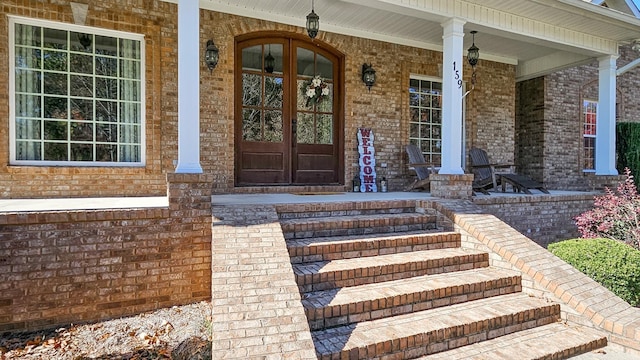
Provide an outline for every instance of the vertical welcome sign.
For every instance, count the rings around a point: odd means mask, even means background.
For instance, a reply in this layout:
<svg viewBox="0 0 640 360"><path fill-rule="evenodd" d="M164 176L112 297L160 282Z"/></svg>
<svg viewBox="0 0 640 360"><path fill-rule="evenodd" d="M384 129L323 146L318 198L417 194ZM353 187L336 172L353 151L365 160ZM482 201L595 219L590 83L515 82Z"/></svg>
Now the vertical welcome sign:
<svg viewBox="0 0 640 360"><path fill-rule="evenodd" d="M360 190L362 192L377 192L376 180L375 163L374 136L373 131L368 128L359 128L357 133L359 158L360 176L361 185Z"/></svg>

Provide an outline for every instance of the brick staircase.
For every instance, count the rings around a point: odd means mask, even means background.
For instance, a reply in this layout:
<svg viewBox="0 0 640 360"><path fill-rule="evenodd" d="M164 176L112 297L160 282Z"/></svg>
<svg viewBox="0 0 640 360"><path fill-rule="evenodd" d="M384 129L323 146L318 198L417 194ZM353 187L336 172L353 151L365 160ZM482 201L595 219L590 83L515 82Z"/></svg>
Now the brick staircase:
<svg viewBox="0 0 640 360"><path fill-rule="evenodd" d="M489 266L489 254L480 251L461 248L460 234L445 229L437 221L436 214L415 207L415 202L392 202L342 203L298 207L289 206L277 210L319 360L320 359L565 359L606 345L606 337L590 329L560 322L560 305L522 293L521 277L518 272Z"/></svg>

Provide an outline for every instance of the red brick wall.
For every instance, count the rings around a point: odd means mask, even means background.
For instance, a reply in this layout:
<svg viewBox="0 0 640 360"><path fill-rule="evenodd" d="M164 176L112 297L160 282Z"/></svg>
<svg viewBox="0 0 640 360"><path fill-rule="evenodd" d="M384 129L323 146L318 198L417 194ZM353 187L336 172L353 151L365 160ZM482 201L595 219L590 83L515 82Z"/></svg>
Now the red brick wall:
<svg viewBox="0 0 640 360"><path fill-rule="evenodd" d="M28 213L0 214L0 324L0 331L44 328L56 325L119 317L164 307L210 299L211 293L211 176L168 174L169 206L165 208L116 210L40 212Z"/></svg>
<svg viewBox="0 0 640 360"><path fill-rule="evenodd" d="M144 34L146 43L146 145L147 163L144 168L60 167L9 166L9 101L8 86L9 60L7 55L8 43L8 15L69 23L73 23L70 1L53 1L3 0L0 9L0 46L3 55L0 59L0 198L78 197L93 196L150 195L161 195L166 191L165 174L174 170L172 161L177 158L175 145L177 133L175 125L177 104L175 68L175 53L177 25L175 17L176 5L160 1L126 0L91 1L85 25L102 28Z"/></svg>

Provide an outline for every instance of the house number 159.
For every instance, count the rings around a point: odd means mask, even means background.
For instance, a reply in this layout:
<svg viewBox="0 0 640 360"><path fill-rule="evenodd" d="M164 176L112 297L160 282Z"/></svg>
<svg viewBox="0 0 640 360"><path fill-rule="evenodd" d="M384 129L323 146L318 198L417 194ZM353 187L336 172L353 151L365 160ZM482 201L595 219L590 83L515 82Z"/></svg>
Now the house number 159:
<svg viewBox="0 0 640 360"><path fill-rule="evenodd" d="M456 67L456 63L454 60L453 65L454 77L454 81L456 81L458 86L458 88L462 88L463 82L460 76L459 70Z"/></svg>

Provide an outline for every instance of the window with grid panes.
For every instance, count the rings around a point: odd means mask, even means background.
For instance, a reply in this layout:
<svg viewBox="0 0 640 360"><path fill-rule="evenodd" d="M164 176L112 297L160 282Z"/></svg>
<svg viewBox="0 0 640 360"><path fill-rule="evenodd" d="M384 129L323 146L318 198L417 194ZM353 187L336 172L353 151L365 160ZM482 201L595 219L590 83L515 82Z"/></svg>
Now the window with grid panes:
<svg viewBox="0 0 640 360"><path fill-rule="evenodd" d="M11 64L11 163L33 165L88 165L92 166L143 165L144 149L144 121L143 36L139 35L44 21L18 18L10 18Z"/></svg>
<svg viewBox="0 0 640 360"><path fill-rule="evenodd" d="M410 78L409 95L410 123L409 136L409 142L417 146L422 152L426 161L432 163L436 166L441 166L441 153L442 105L442 83L438 81L434 81L413 76Z"/></svg>
<svg viewBox="0 0 640 360"><path fill-rule="evenodd" d="M597 101L588 100L584 100L582 109L583 123L583 169L587 172L595 170L595 147L596 135L597 113L597 108L598 104Z"/></svg>

